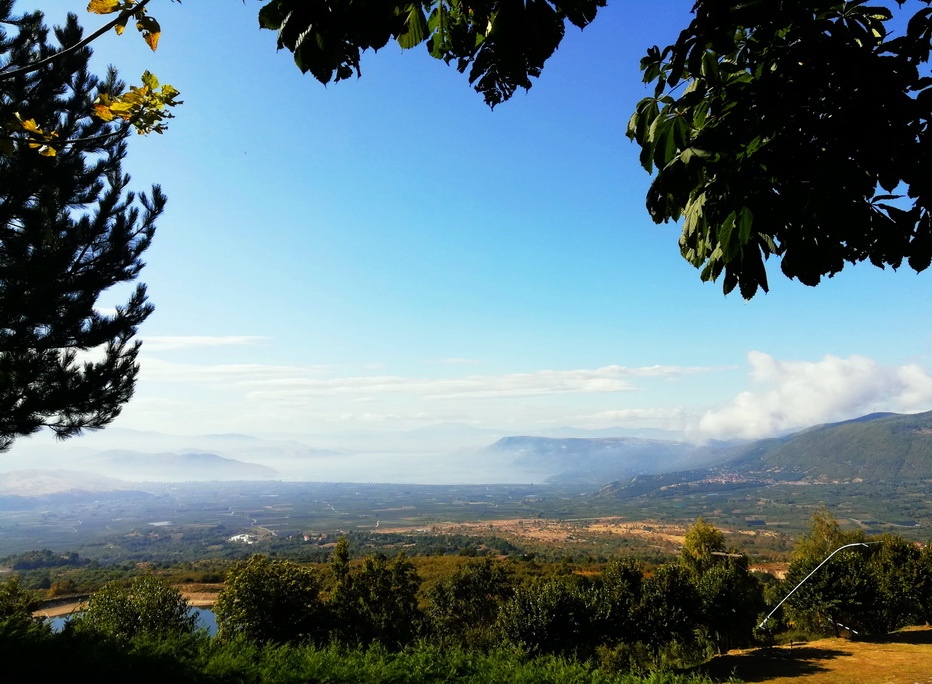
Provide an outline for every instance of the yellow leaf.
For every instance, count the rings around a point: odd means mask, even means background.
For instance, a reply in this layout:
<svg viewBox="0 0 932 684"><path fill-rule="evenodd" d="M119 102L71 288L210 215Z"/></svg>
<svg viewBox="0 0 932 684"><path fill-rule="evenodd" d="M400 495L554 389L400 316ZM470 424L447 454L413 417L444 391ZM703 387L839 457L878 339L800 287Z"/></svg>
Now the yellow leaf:
<svg viewBox="0 0 932 684"><path fill-rule="evenodd" d="M48 157L53 157L57 155L57 151L52 147L48 145L43 145L38 149L38 153L43 156Z"/></svg>
<svg viewBox="0 0 932 684"><path fill-rule="evenodd" d="M23 129L30 132L41 133L41 130L33 119L24 120L20 119L20 122Z"/></svg>
<svg viewBox="0 0 932 684"><path fill-rule="evenodd" d="M121 2L118 0L90 0L86 10L91 13L102 14L108 14L120 10Z"/></svg>
<svg viewBox="0 0 932 684"><path fill-rule="evenodd" d="M131 114L134 109L134 105L132 103L122 102L114 102L109 108L109 111L116 116L122 116Z"/></svg>
<svg viewBox="0 0 932 684"><path fill-rule="evenodd" d="M135 104L142 104L145 100L148 94L148 88L138 88L131 86L131 90L120 97L119 99L126 103Z"/></svg>
<svg viewBox="0 0 932 684"><path fill-rule="evenodd" d="M152 90L156 90L159 86L159 82L156 76L147 70L142 73L141 80L145 87Z"/></svg>
<svg viewBox="0 0 932 684"><path fill-rule="evenodd" d="M115 115L107 105L103 104L95 104L93 108L93 115L98 118L106 122L112 121L115 117Z"/></svg>
<svg viewBox="0 0 932 684"><path fill-rule="evenodd" d="M116 34L121 36L125 29L126 25L126 18L116 24L114 27Z"/></svg>
<svg viewBox="0 0 932 684"><path fill-rule="evenodd" d="M146 15L139 18L137 22L137 28L142 34L145 41L149 46L152 51L156 51L160 36L160 24L151 16Z"/></svg>

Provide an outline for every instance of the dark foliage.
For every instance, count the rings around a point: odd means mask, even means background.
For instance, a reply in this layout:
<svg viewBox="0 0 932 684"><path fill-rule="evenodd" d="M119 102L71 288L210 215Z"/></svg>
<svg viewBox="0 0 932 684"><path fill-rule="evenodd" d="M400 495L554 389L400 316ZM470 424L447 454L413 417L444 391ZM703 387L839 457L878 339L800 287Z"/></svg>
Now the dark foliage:
<svg viewBox="0 0 932 684"><path fill-rule="evenodd" d="M508 99L519 88L530 89L531 78L539 76L547 59L555 52L564 35L566 21L582 29L590 23L607 0L422 0L416 2L393 0L274 0L263 7L259 15L260 27L278 31L278 47L290 50L298 67L324 83L346 79L360 74L360 54L369 49L378 50L393 39L403 48L411 48L424 43L431 55L455 66L462 73L468 73L469 81L491 107Z"/></svg>
<svg viewBox="0 0 932 684"><path fill-rule="evenodd" d="M492 646L497 640L493 629L502 603L513 595L513 572L505 564L487 559L471 561L437 584L427 592L428 607L426 611L432 635L442 642L480 648Z"/></svg>
<svg viewBox="0 0 932 684"><path fill-rule="evenodd" d="M58 53L60 57L29 73L0 79L0 121L3 149L0 154L0 448L5 451L16 438L49 427L62 438L111 423L133 392L138 369L136 359L140 343L132 341L138 327L152 311L141 283L112 315L95 309L101 294L116 284L134 282L143 266L142 254L149 246L166 198L155 185L150 196L128 193L129 178L121 171L129 129L123 125L105 123L90 116L93 100L101 93L116 93L122 88L113 69L101 80L88 72L89 48L65 53L63 49L78 42L83 33L74 14L54 34L54 45L39 13L18 17L12 15L13 0L0 1L0 24L14 33L0 32L0 74ZM47 150L31 143L19 120L32 120L40 129L58 134Z"/></svg>
<svg viewBox="0 0 932 684"><path fill-rule="evenodd" d="M243 638L255 642L323 641L329 625L326 609L320 597L320 582L317 572L289 561L273 561L257 554L247 561L238 564L229 572L224 589L218 596L214 609L221 639Z"/></svg>
<svg viewBox="0 0 932 684"><path fill-rule="evenodd" d="M655 84L655 95L640 101L629 125L629 136L642 147L641 164L656 175L647 197L647 208L656 222L685 218L680 243L683 256L700 270L703 281L722 278L726 294L737 286L746 299L769 286L763 260L779 255L783 274L812 286L842 270L845 264L869 260L873 265L899 267L905 259L916 272L926 269L932 259L932 194L928 132L932 94L928 63L932 33L932 8L921 7L899 32L888 28L895 15L888 7L834 0L737 3L718 0L698 0L692 21L672 46L651 48L642 62L645 81Z"/></svg>

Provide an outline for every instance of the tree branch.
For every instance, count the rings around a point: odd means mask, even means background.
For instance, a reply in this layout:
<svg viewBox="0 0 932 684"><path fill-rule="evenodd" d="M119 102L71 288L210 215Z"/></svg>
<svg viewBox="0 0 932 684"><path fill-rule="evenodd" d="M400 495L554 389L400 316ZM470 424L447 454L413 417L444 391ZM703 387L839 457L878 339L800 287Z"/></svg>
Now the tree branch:
<svg viewBox="0 0 932 684"><path fill-rule="evenodd" d="M130 17L147 5L152 0L141 0L139 4L125 10L119 14L116 18L74 45L64 49L44 59L29 65L5 72L0 72L0 81L6 80L24 74L33 72L58 59L79 50L95 40L120 23L126 23Z"/></svg>

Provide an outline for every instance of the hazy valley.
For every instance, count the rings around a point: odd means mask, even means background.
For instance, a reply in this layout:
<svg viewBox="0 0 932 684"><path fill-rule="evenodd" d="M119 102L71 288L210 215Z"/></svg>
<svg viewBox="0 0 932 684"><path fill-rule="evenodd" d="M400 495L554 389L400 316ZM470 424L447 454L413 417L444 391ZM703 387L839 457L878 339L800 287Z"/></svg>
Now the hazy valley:
<svg viewBox="0 0 932 684"><path fill-rule="evenodd" d="M606 529L600 518L685 525L700 516L775 553L804 529L813 510L824 504L848 525L874 533L892 531L915 540L927 540L932 521L932 413L915 415L875 414L852 421L816 427L777 439L741 443L699 445L640 437L505 437L455 453L374 453L313 447L296 440L270 440L238 435L182 437L114 431L97 450L71 443L44 447L29 470L8 469L0 475L0 555L44 547L139 559L241 554L246 551L228 542L233 535L252 534L261 548L304 543L304 538L337 533L384 534L385 530L411 535L453 530L465 534L496 534L535 548L549 542L594 555L609 554L623 543L622 527ZM530 534L500 521L552 521L556 528L545 534ZM128 439L146 442L155 452L106 448ZM443 481L452 472L463 478L472 472L473 482ZM637 542L635 546L647 551L665 546Z"/></svg>

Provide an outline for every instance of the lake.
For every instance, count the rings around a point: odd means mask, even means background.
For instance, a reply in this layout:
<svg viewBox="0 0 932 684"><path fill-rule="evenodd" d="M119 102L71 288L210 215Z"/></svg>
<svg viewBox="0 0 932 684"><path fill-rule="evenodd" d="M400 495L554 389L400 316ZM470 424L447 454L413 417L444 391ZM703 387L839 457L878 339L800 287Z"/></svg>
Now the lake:
<svg viewBox="0 0 932 684"><path fill-rule="evenodd" d="M216 619L212 610L207 608L192 607L189 613L197 616L196 627L206 629L210 636L214 636L217 631ZM62 630L69 616L60 616L47 619L51 625L53 630L57 632Z"/></svg>

